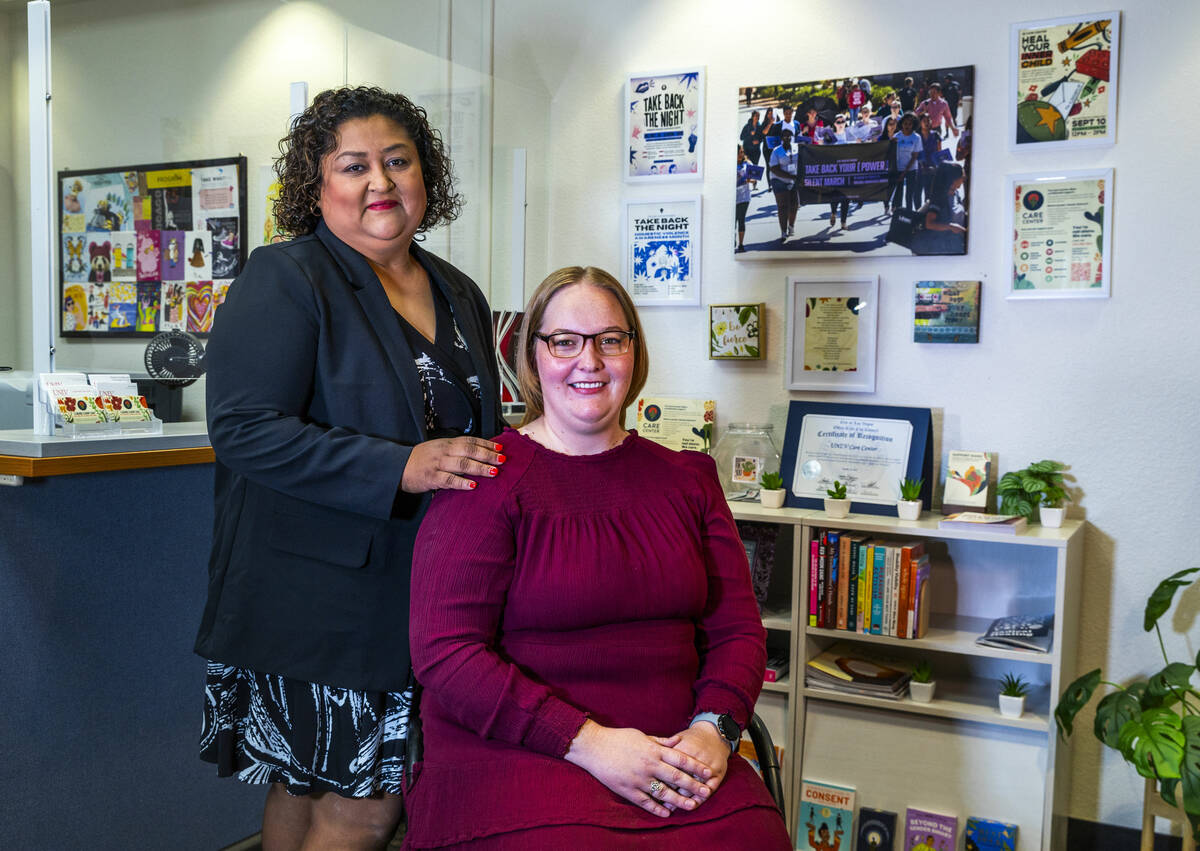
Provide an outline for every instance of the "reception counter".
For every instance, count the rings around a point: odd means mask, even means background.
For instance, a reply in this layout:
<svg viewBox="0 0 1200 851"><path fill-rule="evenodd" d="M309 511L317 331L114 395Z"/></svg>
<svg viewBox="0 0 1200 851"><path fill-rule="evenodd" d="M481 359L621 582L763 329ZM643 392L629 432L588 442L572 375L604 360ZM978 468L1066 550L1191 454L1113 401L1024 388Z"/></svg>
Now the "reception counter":
<svg viewBox="0 0 1200 851"><path fill-rule="evenodd" d="M163 435L82 440L37 437L28 431L0 431L0 473L22 477L20 487L0 487L0 643L5 648L4 711L0 716L0 792L13 816L3 828L5 847L117 849L135 848L218 849L259 831L264 789L216 777L215 768L196 757L204 695L204 661L191 652L205 597L213 515L213 456L202 424L167 424Z"/></svg>

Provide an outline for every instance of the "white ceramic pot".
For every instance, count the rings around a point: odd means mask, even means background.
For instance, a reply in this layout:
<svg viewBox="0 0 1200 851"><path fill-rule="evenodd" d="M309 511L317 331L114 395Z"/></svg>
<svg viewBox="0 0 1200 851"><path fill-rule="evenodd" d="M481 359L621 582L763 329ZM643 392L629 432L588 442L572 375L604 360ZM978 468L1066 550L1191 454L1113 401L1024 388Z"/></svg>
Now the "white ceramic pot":
<svg viewBox="0 0 1200 851"><path fill-rule="evenodd" d="M763 507L777 509L782 507L786 496L786 490L782 488L774 489L761 488L760 493L760 502Z"/></svg>
<svg viewBox="0 0 1200 851"><path fill-rule="evenodd" d="M897 511L899 519L908 520L915 520L919 519L922 508L922 500L899 500L897 503Z"/></svg>
<svg viewBox="0 0 1200 851"><path fill-rule="evenodd" d="M1048 528L1057 528L1061 527L1065 516L1065 507L1054 508L1043 506L1039 508L1041 525Z"/></svg>
<svg viewBox="0 0 1200 851"><path fill-rule="evenodd" d="M850 512L851 501L848 499L834 499L826 497L824 500L824 509L826 514L833 518L846 518Z"/></svg>
<svg viewBox="0 0 1200 851"><path fill-rule="evenodd" d="M922 683L910 680L909 687L910 696L913 701L919 703L930 703L935 693L936 681Z"/></svg>
<svg viewBox="0 0 1200 851"><path fill-rule="evenodd" d="M1012 718L1019 718L1023 715L1025 703L1025 696L1017 697L1000 694L998 697L1000 714L1005 717Z"/></svg>

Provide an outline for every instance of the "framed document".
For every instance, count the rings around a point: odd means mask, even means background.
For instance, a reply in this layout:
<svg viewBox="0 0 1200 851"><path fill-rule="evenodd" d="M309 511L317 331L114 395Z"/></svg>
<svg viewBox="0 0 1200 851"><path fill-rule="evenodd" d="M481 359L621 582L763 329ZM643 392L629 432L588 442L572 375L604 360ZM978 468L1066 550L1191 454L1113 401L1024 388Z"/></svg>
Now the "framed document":
<svg viewBox="0 0 1200 851"><path fill-rule="evenodd" d="M1120 30L1120 11L1111 11L1013 24L1010 31L1009 144L1012 150L1048 150L1056 148L1110 145L1115 142L1115 126Z"/></svg>
<svg viewBox="0 0 1200 851"><path fill-rule="evenodd" d="M761 360L765 358L762 333L765 303L753 304L732 304L710 305L709 358L725 360Z"/></svg>
<svg viewBox="0 0 1200 851"><path fill-rule="evenodd" d="M624 285L638 306L698 306L700 302L700 223L701 204L700 195L676 200L626 201L623 225Z"/></svg>
<svg viewBox="0 0 1200 851"><path fill-rule="evenodd" d="M924 479L921 499L929 505L932 467L931 417L930 409L883 406L833 404L797 400L790 403L784 444L781 456L781 471L787 491L785 505L799 508L822 508L826 490L836 479L846 485L853 512L884 515L895 514L896 484L901 478Z"/></svg>
<svg viewBox="0 0 1200 851"><path fill-rule="evenodd" d="M625 137L628 149L625 178L629 182L675 182L700 179L703 173L705 76L703 67L696 67L653 73L634 74L627 78L625 89Z"/></svg>
<svg viewBox="0 0 1200 851"><path fill-rule="evenodd" d="M1009 299L1082 298L1107 298L1110 294L1112 199L1113 169L1099 169L1009 176L1008 232L1012 235L1012 272Z"/></svg>
<svg viewBox="0 0 1200 851"><path fill-rule="evenodd" d="M876 331L878 308L878 276L850 279L816 279L789 277L787 289L787 348L785 366L785 386L790 390L819 390L853 392L875 392Z"/></svg>

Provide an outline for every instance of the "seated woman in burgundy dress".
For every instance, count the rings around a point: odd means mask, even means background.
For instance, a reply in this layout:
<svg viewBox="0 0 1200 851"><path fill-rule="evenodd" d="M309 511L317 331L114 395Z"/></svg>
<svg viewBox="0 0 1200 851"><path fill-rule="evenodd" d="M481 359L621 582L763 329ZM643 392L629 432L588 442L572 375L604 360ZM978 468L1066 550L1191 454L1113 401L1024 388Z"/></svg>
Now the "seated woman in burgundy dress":
<svg viewBox="0 0 1200 851"><path fill-rule="evenodd" d="M731 752L751 714L763 681L766 636L754 601L745 553L709 456L668 450L623 428L625 410L645 384L649 359L634 305L616 280L600 269L572 267L550 274L529 301L521 334L517 373L530 412L519 431L507 429L497 438L507 459L504 477L482 478L468 499L451 490L437 495L419 532L414 559L410 633L415 674L424 688L420 711L424 732L424 761L415 768L406 796L409 819L405 848L541 849L618 849L651 843L655 851L704 848L789 849L783 818L749 764Z"/></svg>

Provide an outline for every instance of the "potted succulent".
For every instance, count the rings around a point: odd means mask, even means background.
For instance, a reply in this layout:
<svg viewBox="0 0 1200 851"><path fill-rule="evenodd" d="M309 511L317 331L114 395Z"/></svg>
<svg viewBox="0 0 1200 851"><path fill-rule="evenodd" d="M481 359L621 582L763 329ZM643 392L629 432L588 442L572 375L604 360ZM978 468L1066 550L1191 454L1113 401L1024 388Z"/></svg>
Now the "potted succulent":
<svg viewBox="0 0 1200 851"><path fill-rule="evenodd" d="M777 472L767 472L762 475L761 479L760 502L763 507L772 508L779 508L783 505L786 494L781 475Z"/></svg>
<svg viewBox="0 0 1200 851"><path fill-rule="evenodd" d="M1025 702L1029 689L1029 685L1022 676L1008 673L1000 681L1001 687L998 698L999 702L999 710L1002 716L1012 718L1019 718L1023 715Z"/></svg>
<svg viewBox="0 0 1200 851"><path fill-rule="evenodd" d="M936 687L936 682L933 678L933 672L931 664L927 659L920 659L912 671L909 687L910 697L914 702L923 703L931 703Z"/></svg>
<svg viewBox="0 0 1200 851"><path fill-rule="evenodd" d="M1043 526L1054 528L1060 527L1065 515L1064 503L1068 498L1063 475L1066 465L1052 460L1045 460L1031 464L1022 470L1007 472L997 483L997 491L1001 499L1000 514L1019 515L1031 520L1034 509L1040 507L1040 519Z"/></svg>
<svg viewBox="0 0 1200 851"><path fill-rule="evenodd" d="M899 483L900 499L897 503L897 510L899 518L905 520L918 520L922 509L921 491L923 484L923 479L904 478Z"/></svg>
<svg viewBox="0 0 1200 851"><path fill-rule="evenodd" d="M1173 806L1181 806L1191 825L1193 840L1200 842L1200 715L1200 695L1191 683L1200 659L1170 662L1158 622L1172 606L1176 590L1191 584L1200 568L1190 568L1175 573L1161 581L1146 601L1143 622L1145 632L1156 631L1165 667L1147 678L1135 680L1124 686L1103 680L1100 667L1083 675L1066 688L1054 712L1058 732L1065 741L1072 733L1074 720L1101 684L1116 689L1097 702L1093 729L1094 735L1104 745L1115 750L1145 778L1157 788L1163 801Z"/></svg>
<svg viewBox="0 0 1200 851"><path fill-rule="evenodd" d="M824 500L824 511L832 518L844 518L849 514L851 502L847 497L847 491L846 486L836 479L832 487L827 489L827 496Z"/></svg>

